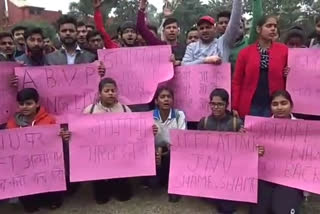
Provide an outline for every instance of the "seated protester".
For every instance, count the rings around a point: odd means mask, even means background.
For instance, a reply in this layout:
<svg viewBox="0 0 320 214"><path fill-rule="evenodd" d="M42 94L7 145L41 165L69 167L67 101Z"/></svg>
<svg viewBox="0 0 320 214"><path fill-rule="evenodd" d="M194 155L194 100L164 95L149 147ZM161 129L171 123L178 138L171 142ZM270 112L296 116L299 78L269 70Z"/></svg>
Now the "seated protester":
<svg viewBox="0 0 320 214"><path fill-rule="evenodd" d="M15 46L12 35L8 32L0 32L0 62L6 61L8 62L13 61L14 63L15 59L14 56L15 50Z"/></svg>
<svg viewBox="0 0 320 214"><path fill-rule="evenodd" d="M196 27L193 27L187 31L186 38L186 45L188 45L194 42L197 42L199 39L199 35L198 31Z"/></svg>
<svg viewBox="0 0 320 214"><path fill-rule="evenodd" d="M87 36L88 46L88 50L96 55L96 61L98 58L97 53L99 49L104 49L104 45L103 38L102 34L98 31L97 30L93 30L93 31L88 32Z"/></svg>
<svg viewBox="0 0 320 214"><path fill-rule="evenodd" d="M225 32L222 36L217 39L215 37L215 20L209 16L205 16L199 19L197 26L199 34L200 39L198 42L192 43L188 46L185 54L183 58L182 65L189 65L206 63L213 64L217 64L221 63L221 59L224 62L228 62L231 50L239 36L240 25L242 6L242 0L234 0L233 3L232 13L230 22Z"/></svg>
<svg viewBox="0 0 320 214"><path fill-rule="evenodd" d="M20 128L40 125L44 125L55 124L56 122L55 118L46 112L44 108L39 104L39 95L36 89L30 88L25 88L18 92L17 97L19 112L7 122L7 129ZM38 211L40 207L44 206L48 206L52 209L59 208L62 204L62 192L54 192L52 193L44 193L26 196L19 197L19 200L23 206L25 211L29 213ZM64 140L69 140L70 135L66 132L61 130L60 134Z"/></svg>
<svg viewBox="0 0 320 214"><path fill-rule="evenodd" d="M320 16L317 16L315 20L315 32L313 36L315 36L311 39L310 43L309 48L319 48L320 46Z"/></svg>
<svg viewBox="0 0 320 214"><path fill-rule="evenodd" d="M172 53L174 54L175 60L175 65L180 65L185 52L185 47L183 44L179 44L178 39L180 32L178 21L174 18L168 18L164 21L163 26L163 32L165 40L164 42L160 39L151 31L148 28L146 24L145 12L147 5L147 0L140 0L140 4L138 14L137 23L137 27L138 31L146 41L147 45L171 45L172 49Z"/></svg>
<svg viewBox="0 0 320 214"><path fill-rule="evenodd" d="M99 114L117 112L131 112L129 107L118 102L117 94L118 90L116 82L110 78L105 78L100 81L98 89L99 91L99 102L90 105L84 109L83 113L88 114ZM94 195L95 199L98 204L103 204L108 202L111 195L115 196L117 200L121 201L125 201L130 200L133 194L132 186L128 178L122 178L116 179L93 181L93 185Z"/></svg>
<svg viewBox="0 0 320 214"><path fill-rule="evenodd" d="M83 21L79 21L78 23L77 21L77 42L81 49L82 49L86 50L88 47L87 41L86 37L88 32L87 29L86 25Z"/></svg>
<svg viewBox="0 0 320 214"><path fill-rule="evenodd" d="M156 179L159 184L166 186L168 185L169 174L170 158L170 149L169 129L186 129L186 120L184 112L173 107L174 101L174 96L173 91L169 88L165 87L161 87L157 89L155 96L155 103L156 107L153 112L156 126L154 126L155 140L157 151L156 150L157 174ZM177 202L180 198L179 196L169 194L169 202ZM150 178L151 181L154 178Z"/></svg>
<svg viewBox="0 0 320 214"><path fill-rule="evenodd" d="M300 212L303 200L303 192L297 189L260 180L258 182L258 203L250 205L250 214L267 214L271 213L276 214L281 214L290 213L299 214ZM283 90L275 91L271 96L271 104L270 108L274 118L287 120L288 119L296 119L292 114L293 102L289 93Z"/></svg>
<svg viewBox="0 0 320 214"><path fill-rule="evenodd" d="M289 31L288 31L284 42L288 47L289 48L306 48L305 43L305 37L304 32L302 28L297 26L295 26L291 28L290 27Z"/></svg>
<svg viewBox="0 0 320 214"><path fill-rule="evenodd" d="M18 57L24 54L25 54L25 43L24 34L27 28L23 26L17 25L19 26L15 26L11 31L12 37L13 35L14 42L16 46L16 49L14 57Z"/></svg>
<svg viewBox="0 0 320 214"><path fill-rule="evenodd" d="M94 19L97 30L103 35L104 44L105 48L109 49L114 48L118 48L121 46L117 43L119 42L115 42L106 31L105 28L103 20L103 16L100 10L103 0L92 0L95 12L94 10Z"/></svg>
<svg viewBox="0 0 320 214"><path fill-rule="evenodd" d="M44 53L45 55L56 51L57 50L54 45L52 41L49 37L44 37L43 41L44 43Z"/></svg>
<svg viewBox="0 0 320 214"><path fill-rule="evenodd" d="M21 62L25 65L30 66L43 66L47 64L47 62L44 53L44 40L43 42L44 37L43 32L41 28L29 28L25 31L24 35L26 43L26 53L16 58L16 61Z"/></svg>
<svg viewBox="0 0 320 214"><path fill-rule="evenodd" d="M243 124L242 120L237 117L233 116L233 114L227 110L229 103L229 96L228 92L224 89L217 88L212 91L210 95L210 100L209 104L211 108L212 114L208 116L201 119L198 125L198 130L224 131L227 132L237 132L241 131ZM222 214L228 214L235 213L239 204L239 202L223 200L216 200L218 212ZM264 149L262 146L258 146L258 152L261 157L264 153Z"/></svg>
<svg viewBox="0 0 320 214"><path fill-rule="evenodd" d="M135 23L134 23L131 21L125 21L120 27L120 37L121 47L134 47L139 46L137 39L137 31Z"/></svg>

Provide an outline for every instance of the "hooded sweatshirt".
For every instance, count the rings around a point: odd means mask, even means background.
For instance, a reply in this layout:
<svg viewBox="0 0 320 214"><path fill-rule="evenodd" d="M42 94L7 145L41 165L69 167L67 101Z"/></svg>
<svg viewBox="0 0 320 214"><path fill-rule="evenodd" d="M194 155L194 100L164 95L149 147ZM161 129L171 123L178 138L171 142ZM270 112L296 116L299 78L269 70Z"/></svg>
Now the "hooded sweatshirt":
<svg viewBox="0 0 320 214"><path fill-rule="evenodd" d="M41 106L34 120L30 123L29 124L25 116L18 112L15 116L8 121L7 126L8 129L17 128L21 127L20 128L29 126L42 125L56 124L56 121L54 117L47 113L45 109L42 107Z"/></svg>

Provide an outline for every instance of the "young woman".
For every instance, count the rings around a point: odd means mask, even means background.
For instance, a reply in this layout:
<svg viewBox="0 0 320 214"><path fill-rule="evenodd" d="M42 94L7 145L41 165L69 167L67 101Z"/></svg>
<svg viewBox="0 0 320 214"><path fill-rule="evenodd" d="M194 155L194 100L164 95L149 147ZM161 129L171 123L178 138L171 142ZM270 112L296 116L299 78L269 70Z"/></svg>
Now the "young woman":
<svg viewBox="0 0 320 214"><path fill-rule="evenodd" d="M232 108L235 114L239 114L242 119L245 115L264 116L268 117L271 114L269 106L269 97L272 92L285 88L285 78L288 71L286 68L287 64L288 50L287 46L283 44L275 42L273 40L277 33L278 21L276 17L270 16L265 16L257 24L257 31L259 35L258 41L254 44L247 47L240 52L236 65L236 70L232 82Z"/></svg>
<svg viewBox="0 0 320 214"><path fill-rule="evenodd" d="M264 181L259 180L258 187L258 203L250 207L250 214L287 214L299 214L300 212L301 205L303 201L303 192L300 190ZM271 111L273 115L272 118L285 119L296 119L292 114L293 102L289 93L283 90L275 91L271 96Z"/></svg>
<svg viewBox="0 0 320 214"><path fill-rule="evenodd" d="M18 107L19 111L7 122L6 128L10 129L15 128L21 128L34 126L41 125L46 125L55 124L56 122L55 118L51 115L47 113L45 109L40 105L39 100L39 95L36 89L32 88L25 88L18 92L16 99L18 103ZM63 200L62 193L60 192L55 192L51 193L45 193L19 197L19 200L23 206L25 212L30 213L37 212L40 208L44 206L53 209L59 208L62 204ZM70 133L61 129L60 134L64 141L68 141L70 137Z"/></svg>
<svg viewBox="0 0 320 214"><path fill-rule="evenodd" d="M88 114L97 114L113 112L131 112L129 107L118 102L117 95L117 90L118 92L116 81L110 78L105 78L100 81L98 89L99 91L99 101L86 107L83 113ZM111 195L120 201L126 201L131 199L132 195L132 187L129 179L125 178L121 178L121 179L101 180L93 182L94 195L95 199L98 204L102 204L108 202Z"/></svg>
<svg viewBox="0 0 320 214"><path fill-rule="evenodd" d="M198 125L198 130L226 131L231 132L237 132L242 131L242 127L243 123L242 120L237 117L233 116L231 112L227 110L229 103L229 96L228 92L224 89L217 88L212 91L210 95L210 99L209 104L211 108L212 114L208 116L201 119ZM235 213L237 209L238 202L223 200L216 200L217 208L218 212L222 214L226 214ZM259 155L263 155L264 151L262 147L258 147Z"/></svg>
<svg viewBox="0 0 320 214"><path fill-rule="evenodd" d="M170 155L170 149L169 129L186 129L186 121L184 112L173 107L174 101L174 93L170 88L166 87L161 87L156 91L155 98L155 108L153 112L155 123L154 130L156 147L157 173L157 179L161 185L167 185L169 177ZM169 202L179 202L180 197L176 195L169 195Z"/></svg>

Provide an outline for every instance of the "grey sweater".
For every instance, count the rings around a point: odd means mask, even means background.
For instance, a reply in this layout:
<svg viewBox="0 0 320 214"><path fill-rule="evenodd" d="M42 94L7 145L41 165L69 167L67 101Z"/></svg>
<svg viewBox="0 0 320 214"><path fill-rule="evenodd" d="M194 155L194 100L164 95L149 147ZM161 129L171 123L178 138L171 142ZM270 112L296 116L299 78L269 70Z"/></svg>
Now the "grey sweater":
<svg viewBox="0 0 320 214"><path fill-rule="evenodd" d="M218 38L219 39L214 39L211 43L207 44L203 43L200 39L198 42L192 43L188 45L181 65L188 65L199 64L204 63L204 59L209 56L220 56L223 62L228 62L231 51L240 33L240 26L242 11L242 0L234 0L233 3L231 18L227 28L225 34Z"/></svg>

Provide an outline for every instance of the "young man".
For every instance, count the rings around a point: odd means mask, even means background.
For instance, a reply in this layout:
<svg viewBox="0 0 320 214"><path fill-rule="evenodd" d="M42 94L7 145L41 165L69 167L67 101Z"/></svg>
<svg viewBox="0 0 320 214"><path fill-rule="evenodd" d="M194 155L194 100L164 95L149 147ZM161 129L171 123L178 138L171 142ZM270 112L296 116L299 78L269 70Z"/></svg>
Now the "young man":
<svg viewBox="0 0 320 214"><path fill-rule="evenodd" d="M39 95L35 88L25 88L18 92L17 97L18 107L19 111L7 122L6 128L10 129L15 128L20 128L41 125L46 125L55 124L56 122L55 118L47 113L44 108L40 106ZM33 213L39 211L39 208L45 206L49 206L49 208L54 209L59 208L62 204L62 192L55 192L53 193L45 193L19 197L19 200L23 206L25 212L29 213ZM64 140L69 140L70 133L61 130L60 134Z"/></svg>
<svg viewBox="0 0 320 214"><path fill-rule="evenodd" d="M205 16L199 19L197 26L200 38L199 42L192 43L188 46L182 62L183 65L201 64L204 63L213 64L217 64L221 63L221 59L224 62L228 62L231 49L235 45L236 40L239 36L241 15L242 7L242 0L234 0L233 3L232 13L230 22L225 32L222 36L217 39L215 37L215 20L209 16Z"/></svg>
<svg viewBox="0 0 320 214"><path fill-rule="evenodd" d="M147 0L140 0L140 4L138 14L137 23L137 27L138 31L145 40L148 46L149 45L171 45L173 54L174 54L176 62L177 63L174 64L179 65L184 55L185 50L185 46L181 44L178 43L178 37L180 33L178 22L175 18L167 18L163 24L163 32L165 40L164 42L160 39L149 30L146 24L145 15L145 10L147 6Z"/></svg>
<svg viewBox="0 0 320 214"><path fill-rule="evenodd" d="M18 57L24 54L25 52L25 45L24 34L27 28L23 26L16 26L11 30L11 35L12 33L13 37L16 47L15 57Z"/></svg>
<svg viewBox="0 0 320 214"><path fill-rule="evenodd" d="M218 37L222 36L225 32L229 23L231 15L232 14L228 11L224 11L220 12L217 16L217 29Z"/></svg>
<svg viewBox="0 0 320 214"><path fill-rule="evenodd" d="M14 55L15 49L15 47L12 35L8 32L1 32L0 35L0 61L15 61Z"/></svg>
<svg viewBox="0 0 320 214"><path fill-rule="evenodd" d="M104 49L104 45L103 36L99 31L95 30L94 31L88 32L87 37L89 51L97 55L97 51L100 49Z"/></svg>
<svg viewBox="0 0 320 214"><path fill-rule="evenodd" d="M55 52L57 50L54 45L52 41L49 37L45 37L44 40L44 54L47 54Z"/></svg>
<svg viewBox="0 0 320 214"><path fill-rule="evenodd" d="M88 32L87 29L86 24L84 22L80 21L77 24L77 42L81 49L87 49L88 45L87 46L87 41L86 37Z"/></svg>
<svg viewBox="0 0 320 214"><path fill-rule="evenodd" d="M138 46L137 35L138 37L137 32L136 26L133 22L129 21L126 21L128 22L124 22L120 27L121 45L123 47L134 47Z"/></svg>
<svg viewBox="0 0 320 214"><path fill-rule="evenodd" d="M89 52L81 49L77 42L77 24L76 20L72 17L67 15L63 15L57 22L59 36L62 44L62 48L55 52L51 53L46 56L48 65L64 65L68 64L70 65L75 64L90 63L95 61L96 56Z"/></svg>
<svg viewBox="0 0 320 214"><path fill-rule="evenodd" d="M87 24L86 27L88 33L94 31L95 29L95 28L94 24Z"/></svg>
<svg viewBox="0 0 320 214"><path fill-rule="evenodd" d="M197 42L199 39L199 35L198 31L196 27L193 27L187 32L186 37L186 45L188 45L194 42Z"/></svg>
<svg viewBox="0 0 320 214"><path fill-rule="evenodd" d="M26 43L26 53L16 58L16 61L21 62L25 65L30 66L43 66L47 64L46 59L44 55L44 45L43 38L44 38L42 29L40 28L29 28L31 29L27 29L24 35Z"/></svg>

